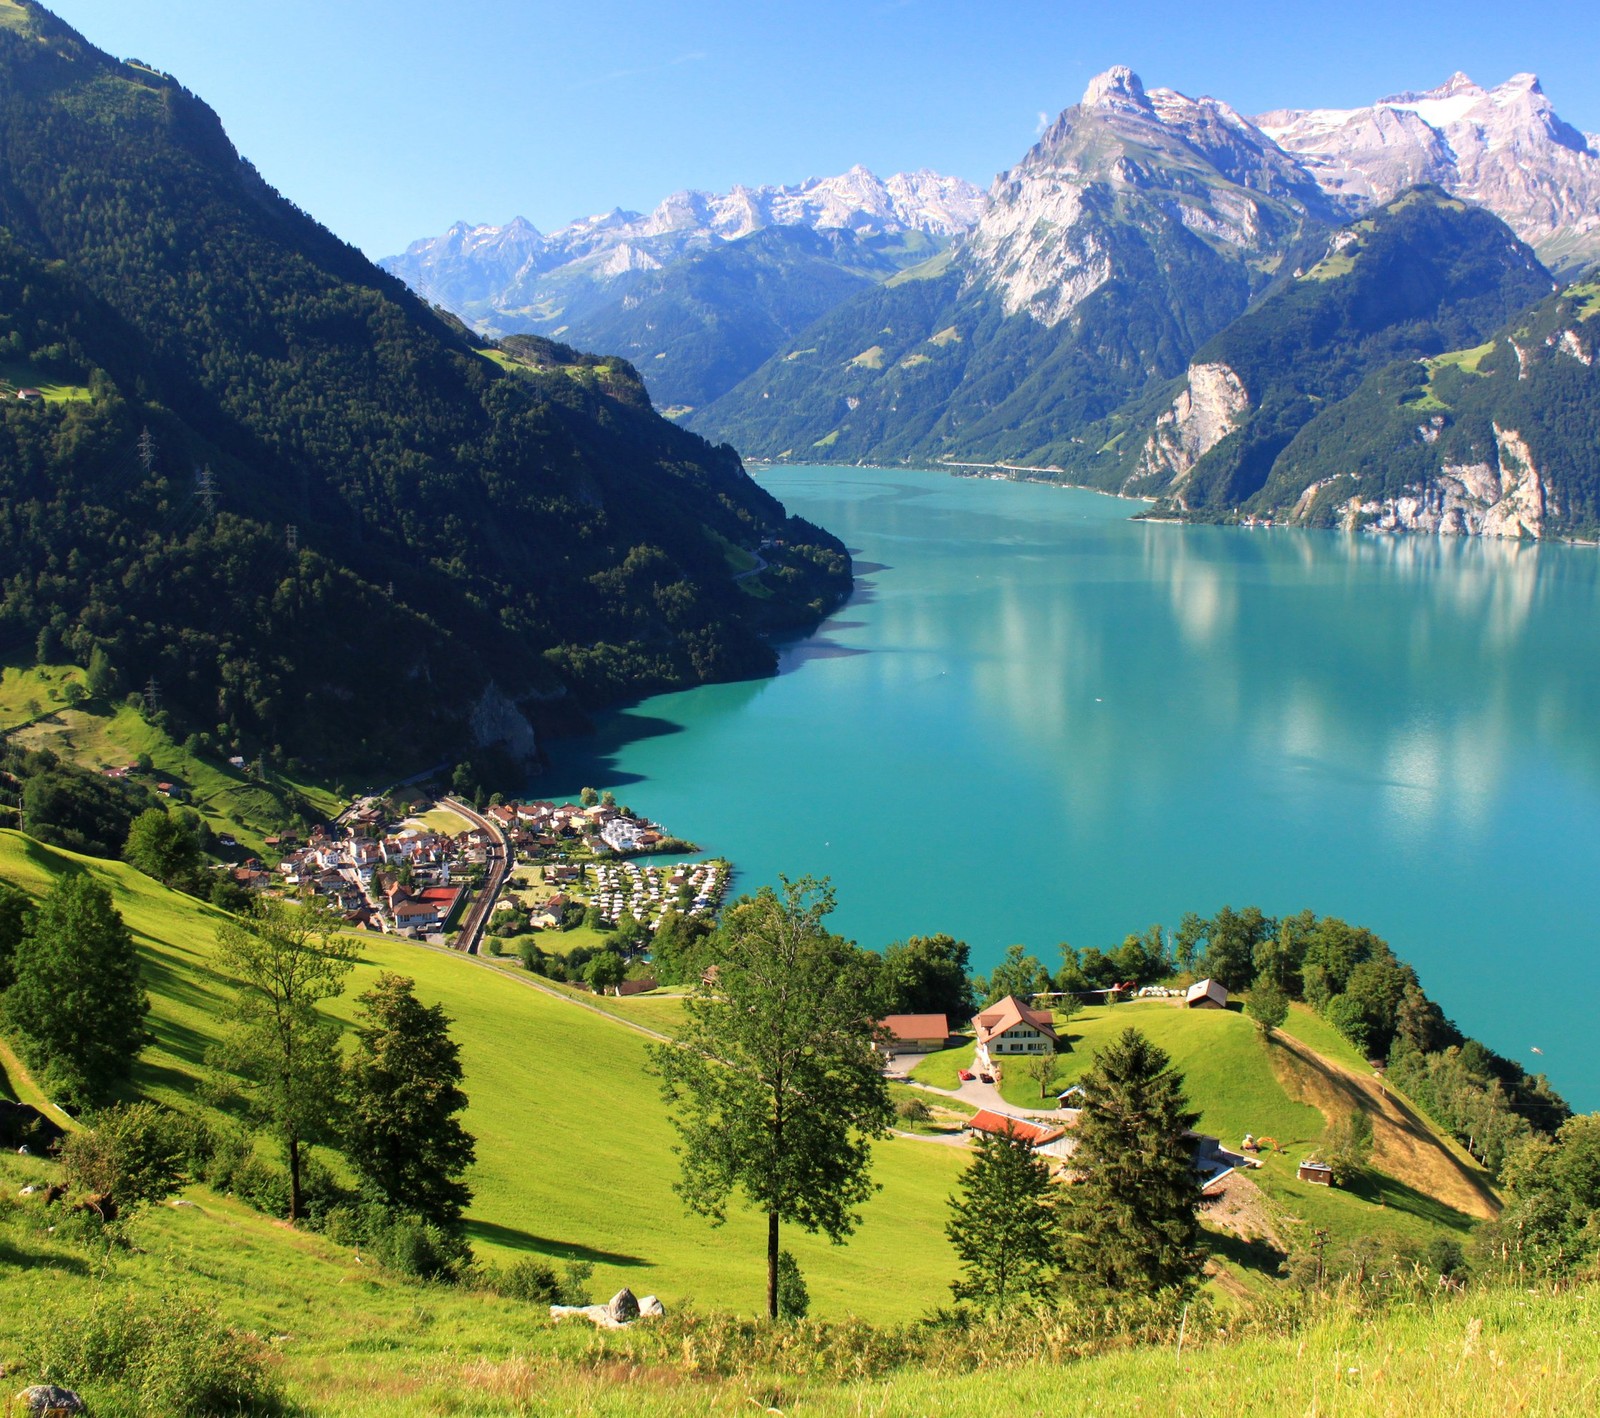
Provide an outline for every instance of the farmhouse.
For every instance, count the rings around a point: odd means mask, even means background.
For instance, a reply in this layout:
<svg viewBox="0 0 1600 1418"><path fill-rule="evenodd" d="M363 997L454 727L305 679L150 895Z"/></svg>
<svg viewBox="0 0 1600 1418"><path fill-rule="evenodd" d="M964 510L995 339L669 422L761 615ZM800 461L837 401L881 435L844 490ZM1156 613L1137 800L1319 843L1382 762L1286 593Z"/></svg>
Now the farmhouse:
<svg viewBox="0 0 1600 1418"><path fill-rule="evenodd" d="M1226 1009L1228 1005L1228 990L1214 980L1208 978L1197 982L1188 988L1185 996L1186 1008L1196 1008Z"/></svg>
<svg viewBox="0 0 1600 1418"><path fill-rule="evenodd" d="M1033 1152L1064 1160L1075 1150L1076 1140L1068 1137L1067 1129L981 1109L963 1125L967 1131L1008 1138L1027 1144Z"/></svg>
<svg viewBox="0 0 1600 1418"><path fill-rule="evenodd" d="M1014 996L1008 996L993 1005L987 1007L971 1021L977 1037L976 1062L980 1068L991 1068L993 1056L1042 1054L1059 1043L1049 1012L1033 1010Z"/></svg>
<svg viewBox="0 0 1600 1418"><path fill-rule="evenodd" d="M919 1053L932 1052L944 1048L950 1033L947 1016L943 1014L900 1014L887 1016L880 1025L889 1035L888 1048L891 1053Z"/></svg>

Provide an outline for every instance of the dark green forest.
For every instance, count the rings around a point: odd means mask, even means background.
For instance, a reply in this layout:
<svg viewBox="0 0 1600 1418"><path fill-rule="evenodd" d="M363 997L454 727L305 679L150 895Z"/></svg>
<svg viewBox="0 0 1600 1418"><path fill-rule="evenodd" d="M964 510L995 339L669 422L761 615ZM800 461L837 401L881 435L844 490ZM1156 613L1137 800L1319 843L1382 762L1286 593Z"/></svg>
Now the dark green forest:
<svg viewBox="0 0 1600 1418"><path fill-rule="evenodd" d="M68 402L0 401L0 656L87 659L99 646L125 688L156 679L176 732L203 731L330 769L433 761L461 744L470 710L490 682L539 716L541 703L569 721L585 708L659 688L770 672L775 660L764 633L810 622L849 589L849 558L834 537L792 518L748 477L731 448L716 448L658 417L628 364L582 356L513 357L485 347L274 192L232 148L215 113L169 77L103 55L32 3L26 27L0 29L0 376L16 384L80 386L90 397ZM773 544L760 592L732 581L726 548Z"/></svg>

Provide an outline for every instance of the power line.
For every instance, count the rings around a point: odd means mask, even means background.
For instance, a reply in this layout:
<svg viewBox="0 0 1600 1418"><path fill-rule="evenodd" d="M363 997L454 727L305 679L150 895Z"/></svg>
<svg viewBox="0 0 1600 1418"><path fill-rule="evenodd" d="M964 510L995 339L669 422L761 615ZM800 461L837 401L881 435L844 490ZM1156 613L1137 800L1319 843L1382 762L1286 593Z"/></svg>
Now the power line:
<svg viewBox="0 0 1600 1418"><path fill-rule="evenodd" d="M159 710L159 685L153 674L148 680L144 690L144 696L147 718L153 718Z"/></svg>
<svg viewBox="0 0 1600 1418"><path fill-rule="evenodd" d="M197 475L196 490L208 517L214 517L217 488L215 477L208 464Z"/></svg>
<svg viewBox="0 0 1600 1418"><path fill-rule="evenodd" d="M137 442L138 456L145 475L149 476L153 469L155 460L156 444L147 426L142 429L141 434Z"/></svg>
<svg viewBox="0 0 1600 1418"><path fill-rule="evenodd" d="M286 543L288 551L294 554L298 549L298 529L296 524L289 524L286 529Z"/></svg>

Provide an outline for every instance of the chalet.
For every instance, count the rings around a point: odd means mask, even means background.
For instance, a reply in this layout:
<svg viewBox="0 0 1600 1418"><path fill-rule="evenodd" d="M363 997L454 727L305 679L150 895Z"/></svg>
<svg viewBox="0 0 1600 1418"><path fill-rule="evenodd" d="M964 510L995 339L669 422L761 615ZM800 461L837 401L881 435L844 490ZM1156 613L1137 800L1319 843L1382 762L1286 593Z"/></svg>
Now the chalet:
<svg viewBox="0 0 1600 1418"><path fill-rule="evenodd" d="M1331 1186L1333 1181L1332 1167L1319 1161L1308 1159L1300 1163L1297 1170L1297 1176L1299 1180L1323 1186Z"/></svg>
<svg viewBox="0 0 1600 1418"><path fill-rule="evenodd" d="M945 1047L950 1033L947 1016L943 1014L899 1014L888 1016L879 1023L889 1036L887 1048L890 1053L923 1053L936 1051Z"/></svg>
<svg viewBox="0 0 1600 1418"><path fill-rule="evenodd" d="M1027 1144L1034 1153L1050 1156L1065 1161L1076 1148L1076 1139L1069 1137L1066 1128L1010 1116L982 1108L963 1124L966 1131L1008 1138Z"/></svg>
<svg viewBox="0 0 1600 1418"><path fill-rule="evenodd" d="M994 1056L1041 1054L1057 1046L1059 1037L1053 1027L1052 1016L1047 1012L1034 1010L1012 995L986 1008L971 1021L977 1036L976 1060L980 1068L991 1068Z"/></svg>
<svg viewBox="0 0 1600 1418"><path fill-rule="evenodd" d="M45 398L41 390L34 388L22 388L17 391L16 398L20 401L28 403L42 402Z"/></svg>
<svg viewBox="0 0 1600 1418"><path fill-rule="evenodd" d="M421 932L435 930L442 924L443 915L437 902L402 900L395 904L392 912L397 929Z"/></svg>
<svg viewBox="0 0 1600 1418"><path fill-rule="evenodd" d="M1207 978L1190 986L1186 992L1185 1001L1187 1008L1227 1009L1229 996L1227 989L1214 980Z"/></svg>

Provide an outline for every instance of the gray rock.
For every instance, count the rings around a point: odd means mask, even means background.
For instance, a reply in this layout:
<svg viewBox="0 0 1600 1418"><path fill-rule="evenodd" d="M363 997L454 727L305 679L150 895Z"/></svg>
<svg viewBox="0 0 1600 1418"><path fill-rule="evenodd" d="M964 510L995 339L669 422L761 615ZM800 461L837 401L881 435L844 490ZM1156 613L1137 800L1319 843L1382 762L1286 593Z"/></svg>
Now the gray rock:
<svg viewBox="0 0 1600 1418"><path fill-rule="evenodd" d="M60 1418L85 1412L85 1404L75 1392L55 1385L37 1385L25 1389L16 1396L16 1402L23 1406L25 1412L38 1418Z"/></svg>
<svg viewBox="0 0 1600 1418"><path fill-rule="evenodd" d="M664 1317L666 1311L661 1301L655 1295L649 1295L640 1298L638 1304L640 1317Z"/></svg>
<svg viewBox="0 0 1600 1418"><path fill-rule="evenodd" d="M640 1303L629 1288L625 1287L612 1297L605 1307L608 1316L617 1324L625 1324L637 1319L640 1314Z"/></svg>

